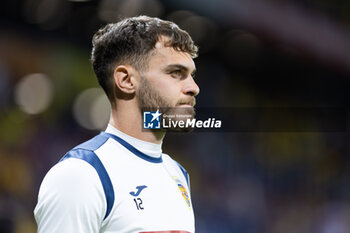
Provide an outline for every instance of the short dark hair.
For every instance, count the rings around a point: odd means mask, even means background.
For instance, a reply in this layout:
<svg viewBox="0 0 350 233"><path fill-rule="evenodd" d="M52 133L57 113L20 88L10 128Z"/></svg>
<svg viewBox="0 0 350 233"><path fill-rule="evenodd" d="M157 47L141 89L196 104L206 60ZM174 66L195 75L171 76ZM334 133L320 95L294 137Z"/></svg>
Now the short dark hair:
<svg viewBox="0 0 350 233"><path fill-rule="evenodd" d="M93 37L92 43L93 45L91 59L94 71L100 84L106 93L111 103L114 103L114 83L112 77L114 69L117 65L126 64L133 66L137 70L146 69L149 56L162 35L170 39L165 42L165 46L171 47L178 51L189 53L193 59L197 56L198 49L187 32L179 28L176 24L172 22L146 16L139 16L137 17L127 18L117 23L108 24L104 27L98 30Z"/></svg>

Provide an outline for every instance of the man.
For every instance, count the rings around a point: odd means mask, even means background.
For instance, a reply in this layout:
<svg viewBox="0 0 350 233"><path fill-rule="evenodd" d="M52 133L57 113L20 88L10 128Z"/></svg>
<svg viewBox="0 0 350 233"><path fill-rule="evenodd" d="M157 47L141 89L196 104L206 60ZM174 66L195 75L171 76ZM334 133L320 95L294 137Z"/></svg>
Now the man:
<svg viewBox="0 0 350 233"><path fill-rule="evenodd" d="M99 30L93 37L92 61L94 70L100 84L106 93L111 103L111 117L106 131L68 152L46 175L41 185L37 205L34 211L39 233L57 232L61 233L134 232L175 232L179 233L194 232L194 218L190 195L189 179L186 170L168 156L162 153L161 146L166 131L153 129L143 129L143 108L166 108L183 110L194 115L195 96L199 93L199 89L193 78L195 67L193 59L197 54L197 49L189 35L174 23L144 16L124 19L116 24L110 24Z"/></svg>

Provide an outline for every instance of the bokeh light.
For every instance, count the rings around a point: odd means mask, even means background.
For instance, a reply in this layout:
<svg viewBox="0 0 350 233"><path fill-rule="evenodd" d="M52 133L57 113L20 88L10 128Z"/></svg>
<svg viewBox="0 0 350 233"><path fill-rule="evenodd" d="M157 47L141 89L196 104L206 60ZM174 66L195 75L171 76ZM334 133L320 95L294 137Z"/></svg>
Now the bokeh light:
<svg viewBox="0 0 350 233"><path fill-rule="evenodd" d="M75 118L79 125L87 129L94 130L101 130L105 128L108 123L110 112L110 105L108 100L103 91L99 88L91 88L84 91L78 95L74 102L73 109L73 113Z"/></svg>
<svg viewBox="0 0 350 233"><path fill-rule="evenodd" d="M15 92L14 93L15 97L15 101L22 111L29 114L37 114L42 112L46 110L52 100L53 94L53 86L50 79L47 75L39 73L34 73L36 74L31 74L24 77L19 81L15 88Z"/></svg>

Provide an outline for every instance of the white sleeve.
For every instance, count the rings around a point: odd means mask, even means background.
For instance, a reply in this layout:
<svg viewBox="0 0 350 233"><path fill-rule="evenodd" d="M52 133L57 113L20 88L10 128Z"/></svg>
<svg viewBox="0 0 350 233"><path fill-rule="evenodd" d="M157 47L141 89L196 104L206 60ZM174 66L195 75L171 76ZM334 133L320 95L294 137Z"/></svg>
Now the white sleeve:
<svg viewBox="0 0 350 233"><path fill-rule="evenodd" d="M88 163L80 159L70 158L56 164L46 175L40 187L37 206L34 211L35 218L38 226L38 233L98 233L101 227L106 211L106 201L102 185L96 170Z"/></svg>

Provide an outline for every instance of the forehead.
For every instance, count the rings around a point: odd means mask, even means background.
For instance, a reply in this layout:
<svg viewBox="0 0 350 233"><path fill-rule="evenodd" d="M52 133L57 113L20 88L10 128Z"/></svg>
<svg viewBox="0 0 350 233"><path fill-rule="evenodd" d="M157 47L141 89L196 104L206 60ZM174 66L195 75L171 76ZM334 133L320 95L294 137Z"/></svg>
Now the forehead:
<svg viewBox="0 0 350 233"><path fill-rule="evenodd" d="M160 41L156 43L154 51L149 60L149 68L153 69L157 68L157 67L161 69L171 65L177 64L185 67L192 72L195 68L195 64L192 58L188 53L175 50L174 48L167 46L165 46L163 41Z"/></svg>

